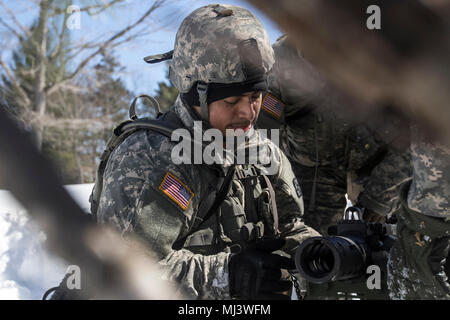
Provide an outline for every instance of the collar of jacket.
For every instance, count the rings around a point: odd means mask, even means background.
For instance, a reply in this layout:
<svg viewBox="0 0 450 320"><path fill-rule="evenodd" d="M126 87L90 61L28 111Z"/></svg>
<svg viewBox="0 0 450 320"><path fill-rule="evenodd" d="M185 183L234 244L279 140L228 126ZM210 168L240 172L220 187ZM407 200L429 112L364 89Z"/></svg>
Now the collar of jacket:
<svg viewBox="0 0 450 320"><path fill-rule="evenodd" d="M201 119L190 106L187 105L179 95L174 103L173 110L182 122L185 128L190 131L192 137L194 137L194 121L202 121L202 136L206 130L211 128L210 124L203 121ZM262 139L258 131L253 128L252 129L247 136L249 140L245 144L245 148L249 147L250 144L256 144L258 145L262 143L264 144L266 148L269 148L269 144L267 138ZM225 160L225 165L215 165L212 167L220 168L220 171L223 171L225 175L228 168L236 159L233 153L228 152L226 156L227 156L227 160ZM246 157L246 163L252 163L249 158L249 156L246 152L245 159ZM270 151L266 154L270 157L274 156L273 155L273 151Z"/></svg>
<svg viewBox="0 0 450 320"><path fill-rule="evenodd" d="M179 94L174 104L174 110L175 112L182 122L185 128L188 129L192 134L194 130L194 121L202 121L202 135L206 130L212 128L208 122L202 120L192 107L188 106L186 102L182 99Z"/></svg>

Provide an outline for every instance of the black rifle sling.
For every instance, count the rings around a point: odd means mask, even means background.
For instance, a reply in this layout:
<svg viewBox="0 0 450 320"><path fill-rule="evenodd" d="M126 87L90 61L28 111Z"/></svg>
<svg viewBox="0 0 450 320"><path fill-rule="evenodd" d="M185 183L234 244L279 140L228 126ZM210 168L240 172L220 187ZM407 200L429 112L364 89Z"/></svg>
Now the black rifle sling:
<svg viewBox="0 0 450 320"><path fill-rule="evenodd" d="M217 194L214 202L204 217L202 219L204 220L196 227L199 227L212 216L226 197L229 191L231 184L231 182L233 179L235 171L235 165L232 165L229 169L220 188L218 193Z"/></svg>
<svg viewBox="0 0 450 320"><path fill-rule="evenodd" d="M202 226L218 209L226 197L229 191L233 178L235 174L235 165L231 165L224 179L218 192L217 193L213 203L207 212L202 218L202 222L195 226L193 224L187 235L180 239L176 241L174 245L174 249L178 250L182 248L186 240L190 235L199 230L200 226Z"/></svg>

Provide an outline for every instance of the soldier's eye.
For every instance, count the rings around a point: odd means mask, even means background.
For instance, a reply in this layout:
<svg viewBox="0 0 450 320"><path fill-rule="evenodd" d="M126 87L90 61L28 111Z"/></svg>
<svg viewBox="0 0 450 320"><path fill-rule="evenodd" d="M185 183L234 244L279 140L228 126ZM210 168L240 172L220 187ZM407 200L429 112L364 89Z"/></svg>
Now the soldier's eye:
<svg viewBox="0 0 450 320"><path fill-rule="evenodd" d="M224 100L226 104L231 105L235 105L236 104L238 100L232 101L230 101Z"/></svg>
<svg viewBox="0 0 450 320"><path fill-rule="evenodd" d="M252 98L251 96L252 101L256 101L262 97L262 96L261 92L257 92L257 93L252 95Z"/></svg>

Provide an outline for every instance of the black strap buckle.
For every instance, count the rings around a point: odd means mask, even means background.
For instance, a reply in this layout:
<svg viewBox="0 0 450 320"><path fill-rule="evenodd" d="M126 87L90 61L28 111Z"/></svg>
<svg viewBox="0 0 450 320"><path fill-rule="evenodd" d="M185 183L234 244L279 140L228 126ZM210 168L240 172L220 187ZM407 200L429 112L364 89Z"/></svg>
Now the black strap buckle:
<svg viewBox="0 0 450 320"><path fill-rule="evenodd" d="M260 176L255 166L251 165L245 165L247 166L242 166L236 167L236 172L235 172L237 179L241 180L243 179Z"/></svg>

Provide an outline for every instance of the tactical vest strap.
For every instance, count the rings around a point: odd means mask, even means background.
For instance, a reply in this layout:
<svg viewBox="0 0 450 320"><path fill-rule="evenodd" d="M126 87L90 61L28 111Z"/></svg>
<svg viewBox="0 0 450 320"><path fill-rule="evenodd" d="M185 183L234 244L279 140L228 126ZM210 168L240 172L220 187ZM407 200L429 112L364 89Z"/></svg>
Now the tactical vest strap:
<svg viewBox="0 0 450 320"><path fill-rule="evenodd" d="M228 170L228 171L218 192L213 203L203 218L203 221L198 225L196 229L197 229L210 218L219 207L226 197L230 189L231 183L235 174L235 169L236 171L235 165L232 165ZM190 230L192 231L188 234L195 232L195 230Z"/></svg>
<svg viewBox="0 0 450 320"><path fill-rule="evenodd" d="M235 166L235 174L236 178L241 180L247 178L259 176L259 174L257 171L255 166L251 165L252 166L247 166L244 168L241 167L237 168Z"/></svg>
<svg viewBox="0 0 450 320"><path fill-rule="evenodd" d="M138 99L140 98L144 98L149 99L155 109L156 113L156 118L163 114L162 113L159 104L157 100L151 96L144 94L137 96L132 102L129 109L129 116L131 120L137 120L138 118L136 111L136 104Z"/></svg>
<svg viewBox="0 0 450 320"><path fill-rule="evenodd" d="M178 128L182 127L182 123L175 114L168 112L157 119L156 120L145 118L133 120L128 120L121 123L113 129L113 133L108 141L104 152L100 157L100 163L96 175L95 184L89 200L91 204L91 213L96 216L103 185L103 175L110 156L117 146L133 133L142 129L155 131L164 135L170 138L173 131Z"/></svg>
<svg viewBox="0 0 450 320"><path fill-rule="evenodd" d="M207 205L201 205L198 211L208 209L207 213L202 217L202 221L197 225L192 225L188 233L182 238L176 241L173 247L176 251L182 248L186 242L186 240L202 226L217 210L226 197L230 189L231 183L235 174L235 166L233 165L229 168L225 177L221 183L221 186L215 197L214 201L211 206L209 206L211 198L205 200L208 202Z"/></svg>
<svg viewBox="0 0 450 320"><path fill-rule="evenodd" d="M272 185L269 179L266 175L263 175L263 177L265 181L270 195L272 208L272 212L274 224L274 228L275 234L277 237L280 233L278 226L279 226L278 218L278 214L276 202L275 193Z"/></svg>

